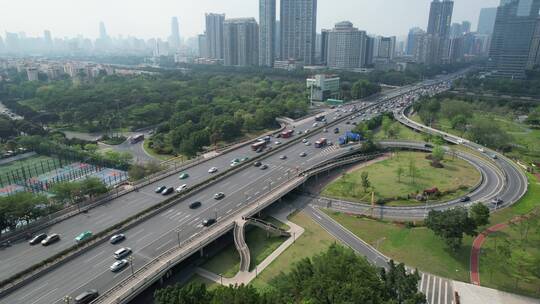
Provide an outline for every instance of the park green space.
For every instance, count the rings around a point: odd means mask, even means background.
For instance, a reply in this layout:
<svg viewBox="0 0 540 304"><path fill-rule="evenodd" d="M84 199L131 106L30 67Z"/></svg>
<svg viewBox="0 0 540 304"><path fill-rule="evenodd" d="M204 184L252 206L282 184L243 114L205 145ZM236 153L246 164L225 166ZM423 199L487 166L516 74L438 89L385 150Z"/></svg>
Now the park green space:
<svg viewBox="0 0 540 304"><path fill-rule="evenodd" d="M510 135L514 148L509 152L504 154L509 157L521 159L527 162L538 161L540 160L540 130L538 129L530 128L527 124L521 123L516 120L510 115L504 115L497 113L489 112L489 108L484 111L473 111L473 119L478 118L487 118L496 126L505 131ZM446 132L467 138L467 133L453 129L452 130L450 122L447 118L439 118L433 127ZM413 114L410 119L423 124L418 114Z"/></svg>
<svg viewBox="0 0 540 304"><path fill-rule="evenodd" d="M280 255L251 282L250 284L259 289L268 288L272 279L278 276L281 272L288 273L294 264L305 258L310 258L328 249L329 246L337 240L307 215L301 212L294 212L288 219L304 229L304 233Z"/></svg>
<svg viewBox="0 0 540 304"><path fill-rule="evenodd" d="M407 201L407 195L420 192L426 189L437 187L441 192L450 191L450 193L438 198L437 201L449 200L463 195L479 182L481 176L477 169L469 163L461 159L452 157L447 155L443 161L444 168L435 168L430 165L430 160L425 158L427 154L418 152L396 152L390 158L347 173L337 179L325 187L322 192L324 196L356 202L371 202L371 191L375 192L375 200L391 200L385 204L392 206L414 205L423 203L412 199ZM361 176L362 172L367 172L372 189L364 190L361 185ZM409 176L408 169L411 162L415 164L418 171L414 180ZM403 173L399 179L396 172L399 167L403 168Z"/></svg>
<svg viewBox="0 0 540 304"><path fill-rule="evenodd" d="M152 157L161 161L165 161L175 157L174 155L160 154L156 152L149 146L149 141L144 139L143 146L144 151Z"/></svg>
<svg viewBox="0 0 540 304"><path fill-rule="evenodd" d="M252 226L248 226L248 230L246 232L246 242L250 250L251 258L251 263L250 267L253 268L260 263L281 245L287 238L270 235L268 235L266 231L260 228ZM230 244L216 255L204 263L201 267L217 274L221 274L225 277L230 278L235 276L239 270L240 262L240 258L234 244ZM284 224L274 219L267 220L276 226L285 228Z"/></svg>
<svg viewBox="0 0 540 304"><path fill-rule="evenodd" d="M398 132L397 136L394 138L389 138L380 128L376 130L373 137L375 141L387 140L392 139L406 140L415 141L425 141L425 138L423 134L414 131L397 121L393 121L391 126L396 128Z"/></svg>
<svg viewBox="0 0 540 304"><path fill-rule="evenodd" d="M376 220L372 219L328 211L326 211L327 214L361 239L376 248L388 257L412 267L415 267L422 271L461 281L469 281L469 255L472 241L472 237L465 237L462 248L456 252L452 252L446 245L443 240L439 238L430 230L424 227L407 228L404 224Z"/></svg>
<svg viewBox="0 0 540 304"><path fill-rule="evenodd" d="M327 211L327 214L357 236L379 250L387 256L412 267L416 267L420 270L460 281L469 282L470 252L474 237L464 236L463 245L458 251L454 252L448 248L442 239L436 236L428 229L424 227L409 228L402 224L371 219L362 217ZM513 244L510 248L513 254L521 249L530 254L534 258L540 257L540 234L534 227L530 229L528 241L520 245L516 245L520 238L518 229L507 228L501 232L487 237L480 258L480 275L481 285L510 292L536 297L540 297L538 286L540 286L540 279L530 277L528 281L522 280L516 287L516 280L510 275L518 270L509 263L497 261L493 254L495 243L500 244L506 242ZM490 225L478 228L479 233L490 226L507 221L517 216L528 214L540 207L540 183L535 176L528 174L529 184L529 190L525 196L512 206L492 214L490 218Z"/></svg>
<svg viewBox="0 0 540 304"><path fill-rule="evenodd" d="M0 165L0 175L3 179L6 174L10 173L11 178L11 172L15 172L24 168L26 173L30 172L32 176L36 176L50 171L47 163L49 164L51 169L53 169L59 165L59 159L43 155L35 155L30 157L19 160L13 161L6 164Z"/></svg>

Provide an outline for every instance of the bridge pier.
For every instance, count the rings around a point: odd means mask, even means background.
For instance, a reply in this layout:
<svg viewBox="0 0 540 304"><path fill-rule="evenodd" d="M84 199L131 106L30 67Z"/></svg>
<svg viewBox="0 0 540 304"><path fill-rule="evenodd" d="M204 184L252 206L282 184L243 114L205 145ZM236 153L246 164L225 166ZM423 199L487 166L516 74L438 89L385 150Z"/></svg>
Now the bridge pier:
<svg viewBox="0 0 540 304"><path fill-rule="evenodd" d="M204 256L204 252L203 249L205 248L201 247L199 251L200 253L200 257L203 257Z"/></svg>

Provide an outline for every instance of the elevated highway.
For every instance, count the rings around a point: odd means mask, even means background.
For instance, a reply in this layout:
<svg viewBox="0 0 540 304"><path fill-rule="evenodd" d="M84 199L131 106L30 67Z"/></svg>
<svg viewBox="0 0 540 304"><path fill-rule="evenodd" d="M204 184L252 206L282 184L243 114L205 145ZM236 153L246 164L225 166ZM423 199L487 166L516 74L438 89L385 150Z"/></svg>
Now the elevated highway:
<svg viewBox="0 0 540 304"><path fill-rule="evenodd" d="M125 231L128 240L117 246L103 243L89 250L82 255L71 260L0 299L0 303L63 303L64 296L75 296L86 289L97 289L104 295L95 303L126 303L138 293L167 273L172 266L199 250L225 233L233 229L235 221L256 214L295 188L304 183L309 177L327 170L334 165L328 161L356 152L348 147L342 148L333 145L320 150L299 142L295 142L276 153L269 153L262 161L270 166L265 171L253 166L246 167L225 179L209 186L203 190L188 196L157 215ZM114 260L111 254L120 246L133 248L133 262L134 276L128 268L116 274L109 272L108 267ZM328 113L330 126L344 130L352 127L346 122L353 113L348 112L350 106ZM421 85L402 89L391 99L379 100L391 107L396 106L397 98L402 95L425 89ZM323 136L336 143L339 134L319 130L305 136L308 141L313 142ZM379 114L365 109L354 114L359 116L351 120L357 122ZM210 227L203 227L200 220L211 217L217 218L217 224ZM186 205L194 201L200 201L204 203L200 209L192 210ZM213 193L223 192L227 195L222 201L212 199ZM152 192L143 193L152 204ZM226 158L221 160L221 167L226 166L230 159ZM295 130L300 130L314 121L310 120ZM286 155L287 159L281 159L280 155ZM302 152L306 153L305 157L299 156ZM336 116L343 115L345 120Z"/></svg>

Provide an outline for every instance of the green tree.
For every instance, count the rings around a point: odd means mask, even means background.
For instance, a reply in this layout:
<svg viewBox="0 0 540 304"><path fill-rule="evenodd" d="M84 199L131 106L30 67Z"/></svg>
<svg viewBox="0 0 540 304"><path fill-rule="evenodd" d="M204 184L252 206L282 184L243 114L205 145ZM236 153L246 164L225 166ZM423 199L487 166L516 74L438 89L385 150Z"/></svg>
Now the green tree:
<svg viewBox="0 0 540 304"><path fill-rule="evenodd" d="M85 179L80 182L80 187L81 193L82 195L86 195L92 197L108 192L108 188L107 187L103 182L102 180L96 177L90 177Z"/></svg>
<svg viewBox="0 0 540 304"><path fill-rule="evenodd" d="M436 167L440 166L441 163L444 158L445 152L443 148L439 145L438 145L434 147L431 154L432 161L432 165Z"/></svg>
<svg viewBox="0 0 540 304"><path fill-rule="evenodd" d="M361 173L361 185L364 191L365 192L369 191L368 190L371 186L371 184L369 180L369 176L368 172L365 172L365 171Z"/></svg>
<svg viewBox="0 0 540 304"><path fill-rule="evenodd" d="M466 209L461 207L441 211L435 210L430 211L425 221L426 226L438 236L441 237L452 250L457 251L461 246L464 234L472 236L477 235L477 226L474 220L470 218Z"/></svg>
<svg viewBox="0 0 540 304"><path fill-rule="evenodd" d="M408 173L412 183L415 184L416 184L416 178L418 177L419 173L419 171L417 167L416 162L413 157L409 160L408 169Z"/></svg>
<svg viewBox="0 0 540 304"><path fill-rule="evenodd" d="M470 216L474 222L475 222L478 227L487 225L489 222L490 213L489 208L485 205L481 203L477 203L473 205L472 205L470 209Z"/></svg>
<svg viewBox="0 0 540 304"><path fill-rule="evenodd" d="M401 177L404 173L405 170L404 170L402 166L398 166L396 170L396 174L398 181L399 184L401 181Z"/></svg>

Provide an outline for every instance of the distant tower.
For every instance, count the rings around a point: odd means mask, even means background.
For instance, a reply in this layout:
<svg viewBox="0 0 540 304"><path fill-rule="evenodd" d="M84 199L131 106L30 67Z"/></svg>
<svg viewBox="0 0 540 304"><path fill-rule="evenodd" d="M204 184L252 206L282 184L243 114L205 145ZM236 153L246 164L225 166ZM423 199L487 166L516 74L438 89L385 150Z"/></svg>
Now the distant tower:
<svg viewBox="0 0 540 304"><path fill-rule="evenodd" d="M259 55L258 62L260 66L272 67L274 62L275 54L275 42L276 20L276 0L259 0Z"/></svg>
<svg viewBox="0 0 540 304"><path fill-rule="evenodd" d="M175 50L179 49L180 45L180 40L179 25L178 18L176 17L172 17L171 24L171 26L170 47L174 50Z"/></svg>
<svg viewBox="0 0 540 304"><path fill-rule="evenodd" d="M108 39L108 37L105 26L104 22L100 22L99 27L99 38L104 41Z"/></svg>
<svg viewBox="0 0 540 304"><path fill-rule="evenodd" d="M233 19L227 19L224 23L224 65L229 66L246 66L257 65L259 61L258 50L259 45L258 40L259 31L257 23L254 18L237 18Z"/></svg>
<svg viewBox="0 0 540 304"><path fill-rule="evenodd" d="M327 60L327 66L331 68L344 69L352 69L362 67L365 61L366 32L354 28L352 23L348 21L345 21L336 23L335 28L328 32L327 45L327 52L326 56Z"/></svg>
<svg viewBox="0 0 540 304"><path fill-rule="evenodd" d="M492 7L490 8L482 8L480 12L478 24L477 31L480 34L484 34L491 35L493 31L494 23L495 25L495 20L497 13L497 9L496 7Z"/></svg>
<svg viewBox="0 0 540 304"><path fill-rule="evenodd" d="M50 31L49 30L45 30L44 33L44 41L47 48L53 47L52 46L52 36Z"/></svg>

